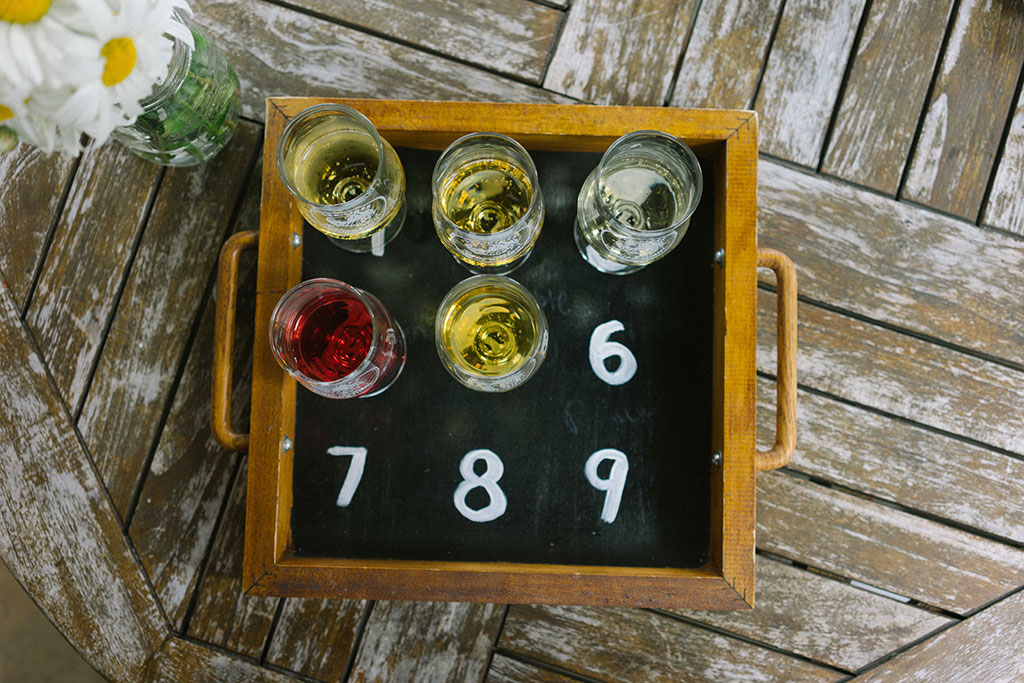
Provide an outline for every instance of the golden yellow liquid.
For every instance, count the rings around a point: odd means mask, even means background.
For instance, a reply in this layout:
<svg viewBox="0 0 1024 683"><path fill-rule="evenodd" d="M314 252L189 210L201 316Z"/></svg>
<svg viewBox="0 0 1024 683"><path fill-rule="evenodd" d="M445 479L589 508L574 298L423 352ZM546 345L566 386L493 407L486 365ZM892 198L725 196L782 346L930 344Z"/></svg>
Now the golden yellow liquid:
<svg viewBox="0 0 1024 683"><path fill-rule="evenodd" d="M326 118L324 123L313 126L297 135L285 161L299 194L307 201L319 205L336 205L351 201L366 192L377 174L380 161L375 140L365 132L332 124ZM358 239L365 237L390 224L402 207L400 201L391 203L385 216L370 211L368 223L342 232L321 220L316 211L300 204L300 210L311 224L331 236L343 239ZM400 192L404 192L404 173L396 152L386 140L382 140L388 179Z"/></svg>
<svg viewBox="0 0 1024 683"><path fill-rule="evenodd" d="M485 234L500 231L516 223L529 209L534 190L529 178L519 167L502 160L491 159L474 162L460 168L449 178L443 182L439 199L442 210L451 221L464 230Z"/></svg>
<svg viewBox="0 0 1024 683"><path fill-rule="evenodd" d="M534 350L538 335L538 326L530 310L516 294L497 286L484 286L468 292L453 303L446 312L442 325L442 343L445 353L459 365L476 374L487 376L505 375L522 367Z"/></svg>

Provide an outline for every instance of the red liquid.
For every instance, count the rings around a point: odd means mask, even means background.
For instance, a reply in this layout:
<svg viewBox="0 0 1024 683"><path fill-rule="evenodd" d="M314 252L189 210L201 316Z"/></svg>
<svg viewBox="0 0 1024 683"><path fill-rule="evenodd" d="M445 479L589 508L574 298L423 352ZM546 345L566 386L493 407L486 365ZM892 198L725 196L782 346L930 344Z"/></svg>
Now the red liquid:
<svg viewBox="0 0 1024 683"><path fill-rule="evenodd" d="M319 381L332 381L342 378L355 370L367 355L373 338L373 325L368 311L360 300L347 292L327 291L309 305L295 317L289 331L287 342L296 368L305 375Z"/></svg>

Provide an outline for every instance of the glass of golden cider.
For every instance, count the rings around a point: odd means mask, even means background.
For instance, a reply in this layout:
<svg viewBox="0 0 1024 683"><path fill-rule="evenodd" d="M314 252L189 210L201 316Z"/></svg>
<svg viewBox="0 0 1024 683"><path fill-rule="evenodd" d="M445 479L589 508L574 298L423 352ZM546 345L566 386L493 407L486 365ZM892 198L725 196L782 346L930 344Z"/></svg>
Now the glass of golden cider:
<svg viewBox="0 0 1024 683"><path fill-rule="evenodd" d="M702 174L698 161L691 149L676 137L662 132L645 130L630 133L618 139L607 149L598 165L585 180L578 197L574 236L577 247L584 260L601 272L620 275L634 272L670 253L683 238L702 194Z"/></svg>
<svg viewBox="0 0 1024 683"><path fill-rule="evenodd" d="M473 133L456 140L439 157L432 175L432 214L436 231L442 243L470 272L481 274L508 274L527 260L540 233L544 217L544 208L535 165L528 152L516 141L506 136L493 133Z"/></svg>
<svg viewBox="0 0 1024 683"><path fill-rule="evenodd" d="M396 237L403 225L406 212L404 170L395 151L364 115L350 107L338 104L320 104L304 110L290 120L280 136L277 148L277 168L283 182L293 196L301 213L312 226L326 235L338 246L350 251L383 256L385 245Z"/></svg>
<svg viewBox="0 0 1024 683"><path fill-rule="evenodd" d="M483 392L504 392L518 387L536 373L546 356L548 344L548 327L543 311L527 289L508 277L492 275L477 275L460 282L446 295L439 308L435 320L435 340L438 353L444 367L455 379L468 388Z"/></svg>

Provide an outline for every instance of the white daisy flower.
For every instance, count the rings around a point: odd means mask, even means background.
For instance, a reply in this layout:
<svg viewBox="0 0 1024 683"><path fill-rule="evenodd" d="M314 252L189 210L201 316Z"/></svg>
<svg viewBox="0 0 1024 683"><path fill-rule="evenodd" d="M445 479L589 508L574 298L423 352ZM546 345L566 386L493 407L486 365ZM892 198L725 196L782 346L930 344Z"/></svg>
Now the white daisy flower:
<svg viewBox="0 0 1024 683"><path fill-rule="evenodd" d="M102 59L95 53L96 38L77 29L83 25L83 12L76 0L22 0L16 1L0 2L0 74L10 82L32 87L38 86L52 88L89 81L102 70ZM109 8L105 12L108 21L113 15Z"/></svg>

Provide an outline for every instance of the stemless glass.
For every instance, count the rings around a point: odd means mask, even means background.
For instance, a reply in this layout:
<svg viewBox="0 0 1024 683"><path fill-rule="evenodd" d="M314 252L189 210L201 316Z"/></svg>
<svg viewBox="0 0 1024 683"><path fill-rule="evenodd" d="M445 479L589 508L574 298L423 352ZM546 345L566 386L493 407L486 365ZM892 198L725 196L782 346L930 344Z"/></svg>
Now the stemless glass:
<svg viewBox="0 0 1024 683"><path fill-rule="evenodd" d="M680 140L666 133L645 130L630 133L616 140L606 151L598 165L585 180L578 198L574 237L578 249L584 260L601 272L620 275L632 273L670 253L678 244L686 232L702 193L702 173L697 160L691 149Z"/></svg>
<svg viewBox="0 0 1024 683"><path fill-rule="evenodd" d="M456 140L439 157L432 175L432 214L436 231L442 243L471 273L508 274L526 261L540 233L544 217L544 208L536 168L528 152L513 139L497 133L473 133Z"/></svg>
<svg viewBox="0 0 1024 683"><path fill-rule="evenodd" d="M404 171L396 152L366 117L351 107L335 104L320 104L306 109L290 120L280 136L277 148L277 168L283 182L293 196L301 213L312 226L325 234L338 246L350 251L383 256L385 244L394 239L403 226L406 212Z"/></svg>
<svg viewBox="0 0 1024 683"><path fill-rule="evenodd" d="M322 396L341 399L371 396L381 393L395 381L404 367L406 354L405 337L399 325L376 297L351 285L328 278L317 278L297 284L280 299L271 316L270 343L274 356L282 367L301 384L311 391Z"/></svg>
<svg viewBox="0 0 1024 683"><path fill-rule="evenodd" d="M547 321L540 307L529 291L516 281L503 276L477 275L460 282L446 295L439 308L435 320L435 340L438 353L444 367L458 381L468 388L483 392L505 392L521 385L538 370L546 355L548 343Z"/></svg>

